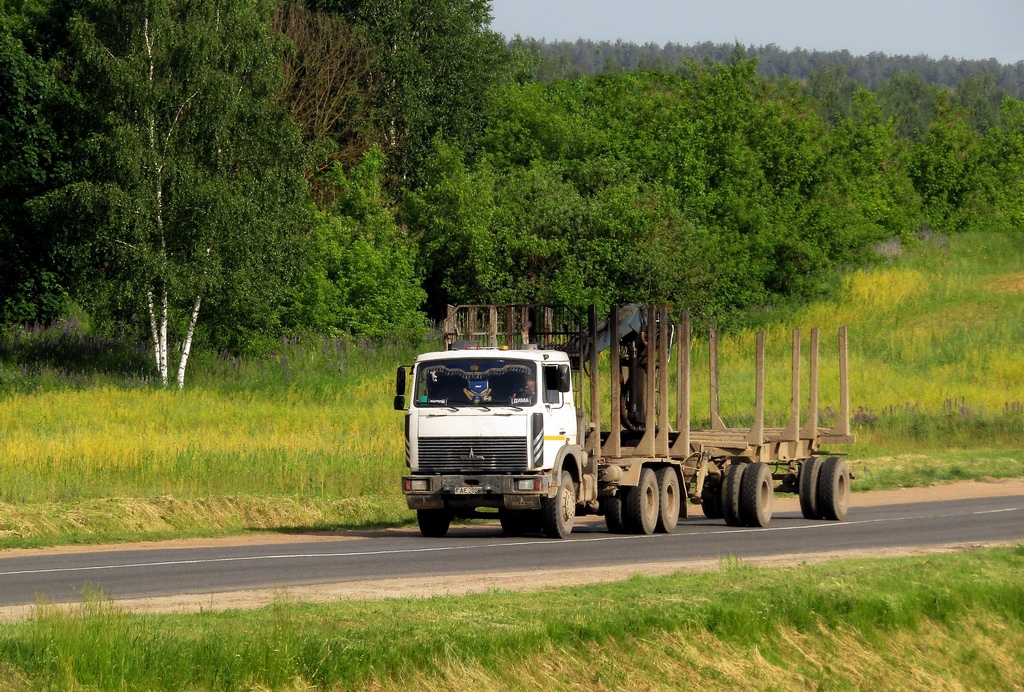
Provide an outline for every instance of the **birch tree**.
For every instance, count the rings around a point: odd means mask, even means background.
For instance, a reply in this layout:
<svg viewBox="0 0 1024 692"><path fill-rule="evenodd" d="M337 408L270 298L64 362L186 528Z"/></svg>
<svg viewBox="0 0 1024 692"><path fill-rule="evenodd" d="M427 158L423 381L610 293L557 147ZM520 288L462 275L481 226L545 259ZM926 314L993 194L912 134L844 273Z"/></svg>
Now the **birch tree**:
<svg viewBox="0 0 1024 692"><path fill-rule="evenodd" d="M91 164L80 182L61 190L52 203L82 198L104 209L102 228L97 229L97 260L107 278L121 285L120 297L136 308L148 330L157 376L166 385L176 368L176 387L183 388L186 369L201 315L213 311L213 324L231 329L233 322L273 329L274 296L288 271L286 260L303 217L304 188L299 132L273 97L280 80L280 56L269 34L271 3L247 0L95 0L71 21L72 53L69 59L80 95L99 113L96 131L85 148Z"/></svg>

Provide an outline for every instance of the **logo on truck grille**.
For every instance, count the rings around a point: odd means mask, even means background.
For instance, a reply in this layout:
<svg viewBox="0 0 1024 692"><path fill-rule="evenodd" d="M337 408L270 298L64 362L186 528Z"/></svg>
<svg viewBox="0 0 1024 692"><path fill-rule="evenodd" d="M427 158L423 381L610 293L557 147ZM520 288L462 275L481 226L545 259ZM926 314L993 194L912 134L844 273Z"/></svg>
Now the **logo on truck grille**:
<svg viewBox="0 0 1024 692"><path fill-rule="evenodd" d="M482 461L486 460L486 456L476 455L472 447L470 447L468 454L460 457L461 460L466 461Z"/></svg>

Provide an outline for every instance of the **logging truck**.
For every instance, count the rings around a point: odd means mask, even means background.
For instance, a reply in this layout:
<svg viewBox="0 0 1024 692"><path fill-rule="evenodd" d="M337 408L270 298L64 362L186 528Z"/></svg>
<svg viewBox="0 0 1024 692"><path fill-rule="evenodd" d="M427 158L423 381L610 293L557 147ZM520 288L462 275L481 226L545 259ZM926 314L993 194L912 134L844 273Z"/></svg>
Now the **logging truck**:
<svg viewBox="0 0 1024 692"><path fill-rule="evenodd" d="M602 515L610 532L645 534L674 531L690 504L730 526L767 527L772 517L774 492L798 493L803 517L816 520L842 520L847 513L851 474L841 453L823 452L825 446L854 444L850 423L846 328L838 331L839 403L833 426L819 427L818 375L819 329L810 330L808 410L801 421L801 331L793 332L791 409L785 427L765 426L765 335L757 334L753 425L740 428L727 426L719 414L718 334L708 329L710 423L704 430L691 428L691 324L688 310L672 322L667 308L635 305L614 306L603 321L592 306L586 320L567 306L466 305L449 308L444 324L445 350L420 355L412 365L398 368L394 409L404 411L405 460L409 471L400 481L409 508L415 510L422 535L444 537L453 518L493 517L495 508L502 528L509 535L540 533L552 538L567 538L578 516ZM670 377L670 355L674 352L675 377ZM674 398L675 416L670 420L670 401Z"/></svg>

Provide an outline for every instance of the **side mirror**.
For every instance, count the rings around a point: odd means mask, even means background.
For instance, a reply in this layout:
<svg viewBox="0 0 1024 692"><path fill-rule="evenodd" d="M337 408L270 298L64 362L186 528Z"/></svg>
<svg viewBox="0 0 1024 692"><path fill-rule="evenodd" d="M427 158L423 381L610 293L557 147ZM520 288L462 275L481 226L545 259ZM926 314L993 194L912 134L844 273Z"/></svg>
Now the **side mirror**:
<svg viewBox="0 0 1024 692"><path fill-rule="evenodd" d="M558 388L561 393L566 393L571 391L571 374L569 366L565 365L558 365Z"/></svg>
<svg viewBox="0 0 1024 692"><path fill-rule="evenodd" d="M395 395L394 402L394 409L398 411L404 411L406 407L405 401L405 397L403 394Z"/></svg>
<svg viewBox="0 0 1024 692"><path fill-rule="evenodd" d="M404 395L406 388L406 370L405 366L399 366L396 375L396 395Z"/></svg>

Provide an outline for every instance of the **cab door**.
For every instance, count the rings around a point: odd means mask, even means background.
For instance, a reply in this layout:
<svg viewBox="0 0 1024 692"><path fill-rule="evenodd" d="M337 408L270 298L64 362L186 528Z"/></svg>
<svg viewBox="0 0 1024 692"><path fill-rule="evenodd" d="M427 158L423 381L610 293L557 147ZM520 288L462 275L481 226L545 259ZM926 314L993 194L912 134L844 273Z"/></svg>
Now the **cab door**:
<svg viewBox="0 0 1024 692"><path fill-rule="evenodd" d="M541 366L542 371L540 395L543 403L545 420L544 451L545 467L550 468L562 446L577 443L576 414L571 392L563 392L559 390L560 375L559 370L560 364L545 365ZM561 364L563 368L569 366Z"/></svg>

